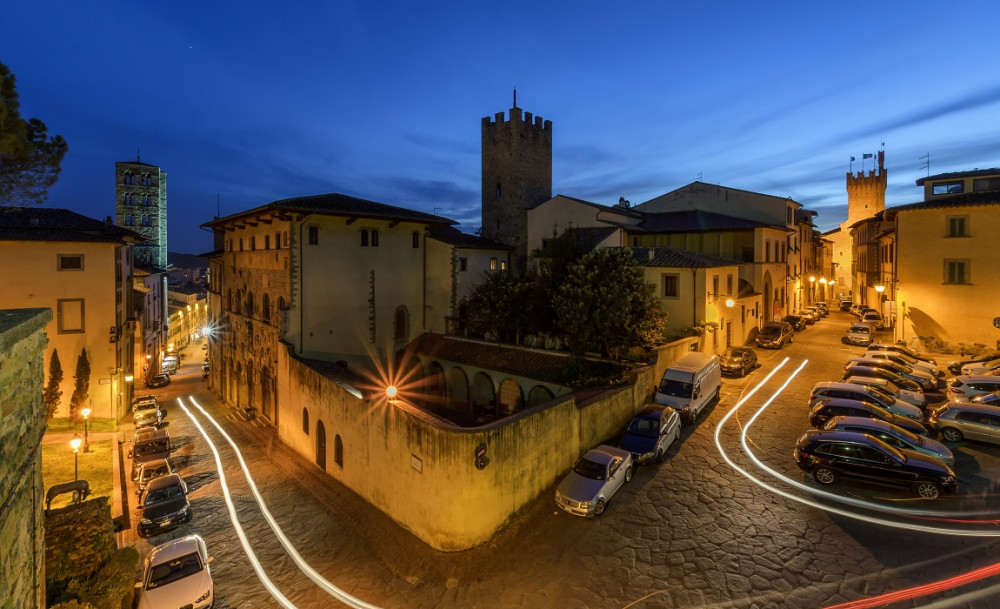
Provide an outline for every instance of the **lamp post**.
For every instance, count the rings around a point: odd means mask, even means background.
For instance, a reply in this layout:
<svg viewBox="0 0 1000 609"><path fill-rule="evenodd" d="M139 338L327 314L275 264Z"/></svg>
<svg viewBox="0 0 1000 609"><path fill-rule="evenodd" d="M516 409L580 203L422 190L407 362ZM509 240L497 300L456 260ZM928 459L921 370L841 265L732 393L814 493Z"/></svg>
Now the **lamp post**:
<svg viewBox="0 0 1000 609"><path fill-rule="evenodd" d="M78 434L74 434L74 437L71 439L70 444L73 450L74 454L74 482L78 481L78 455L81 442Z"/></svg>
<svg viewBox="0 0 1000 609"><path fill-rule="evenodd" d="M810 291L809 304L813 304L815 297L815 286L816 276L809 276L810 287Z"/></svg>
<svg viewBox="0 0 1000 609"><path fill-rule="evenodd" d="M91 408L85 408L80 411L85 421L85 432L83 446L83 452L89 453L88 425L89 414L91 414Z"/></svg>

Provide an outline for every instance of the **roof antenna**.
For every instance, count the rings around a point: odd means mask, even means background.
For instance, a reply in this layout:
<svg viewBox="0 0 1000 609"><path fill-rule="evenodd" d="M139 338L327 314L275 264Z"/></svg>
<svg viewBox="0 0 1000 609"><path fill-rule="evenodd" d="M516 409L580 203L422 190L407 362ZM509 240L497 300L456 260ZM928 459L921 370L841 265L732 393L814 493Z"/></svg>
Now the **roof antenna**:
<svg viewBox="0 0 1000 609"><path fill-rule="evenodd" d="M141 149L137 148L137 163L141 162L140 161L140 150Z"/></svg>
<svg viewBox="0 0 1000 609"><path fill-rule="evenodd" d="M217 218L221 217L220 208L220 197L221 197L220 193L217 193L217 214L216 218Z"/></svg>
<svg viewBox="0 0 1000 609"><path fill-rule="evenodd" d="M515 108L517 107L516 94L516 85L513 90L513 107Z"/></svg>

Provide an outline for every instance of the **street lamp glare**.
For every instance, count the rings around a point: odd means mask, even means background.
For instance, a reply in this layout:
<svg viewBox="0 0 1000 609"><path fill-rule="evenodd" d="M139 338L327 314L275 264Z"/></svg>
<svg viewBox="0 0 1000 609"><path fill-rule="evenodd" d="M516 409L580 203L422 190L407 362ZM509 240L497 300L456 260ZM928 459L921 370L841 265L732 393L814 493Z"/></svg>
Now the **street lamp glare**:
<svg viewBox="0 0 1000 609"><path fill-rule="evenodd" d="M81 411L82 416L86 419L91 413L91 409L89 408L83 408Z"/></svg>
<svg viewBox="0 0 1000 609"><path fill-rule="evenodd" d="M809 279L810 282L815 282L816 278L815 276L810 276Z"/></svg>
<svg viewBox="0 0 1000 609"><path fill-rule="evenodd" d="M880 284L881 285L876 285L875 288L876 292L880 293L880 294L885 291L885 286Z"/></svg>
<svg viewBox="0 0 1000 609"><path fill-rule="evenodd" d="M730 298L725 301L725 305L729 308L734 308L735 304L734 300Z"/></svg>
<svg viewBox="0 0 1000 609"><path fill-rule="evenodd" d="M70 444L74 452L74 453L78 451L81 445L82 441L75 433L74 438L70 440Z"/></svg>
<svg viewBox="0 0 1000 609"><path fill-rule="evenodd" d="M397 395L397 388L393 385L391 385L386 388L386 395L390 400L395 398Z"/></svg>

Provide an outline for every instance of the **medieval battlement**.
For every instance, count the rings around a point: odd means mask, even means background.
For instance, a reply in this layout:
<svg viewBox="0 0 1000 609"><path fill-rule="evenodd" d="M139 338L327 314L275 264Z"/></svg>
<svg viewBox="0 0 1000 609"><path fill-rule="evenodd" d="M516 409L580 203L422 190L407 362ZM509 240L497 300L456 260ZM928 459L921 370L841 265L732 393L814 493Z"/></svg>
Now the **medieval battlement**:
<svg viewBox="0 0 1000 609"><path fill-rule="evenodd" d="M482 126L484 131L495 126L504 125L525 125L536 130L551 132L552 122L549 120L545 120L540 116L535 116L530 112L523 112L519 107L514 107L509 110L510 121L505 120L505 112L497 112L493 117L483 117L482 122Z"/></svg>

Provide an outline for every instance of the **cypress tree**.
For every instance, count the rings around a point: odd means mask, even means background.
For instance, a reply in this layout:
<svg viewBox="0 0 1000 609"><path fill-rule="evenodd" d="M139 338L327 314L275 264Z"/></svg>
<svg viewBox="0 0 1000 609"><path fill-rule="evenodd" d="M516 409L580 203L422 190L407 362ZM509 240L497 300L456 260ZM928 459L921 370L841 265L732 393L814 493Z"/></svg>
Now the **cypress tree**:
<svg viewBox="0 0 1000 609"><path fill-rule="evenodd" d="M64 376L58 354L54 348L50 363L48 382L43 392L43 397L46 410L46 422L50 422L57 411L61 401L62 393L60 386Z"/></svg>
<svg viewBox="0 0 1000 609"><path fill-rule="evenodd" d="M86 353L86 349L84 348L77 360L76 373L74 377L75 383L75 388L70 403L70 419L74 422L80 422L82 418L80 412L88 400L91 369L89 360Z"/></svg>

